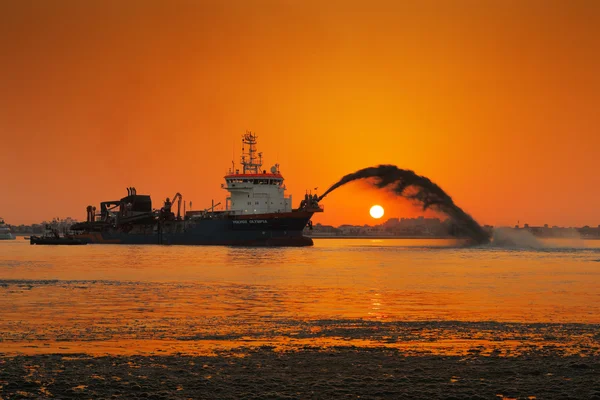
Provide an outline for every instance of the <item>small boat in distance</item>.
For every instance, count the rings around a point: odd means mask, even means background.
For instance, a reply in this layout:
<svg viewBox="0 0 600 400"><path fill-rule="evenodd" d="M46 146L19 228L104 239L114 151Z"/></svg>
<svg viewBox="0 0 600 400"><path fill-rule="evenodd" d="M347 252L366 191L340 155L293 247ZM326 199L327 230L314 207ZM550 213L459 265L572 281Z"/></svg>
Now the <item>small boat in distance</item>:
<svg viewBox="0 0 600 400"><path fill-rule="evenodd" d="M16 238L15 237L11 232L9 228L5 223L4 219L0 218L0 240L13 240Z"/></svg>
<svg viewBox="0 0 600 400"><path fill-rule="evenodd" d="M45 233L41 236L30 236L30 245L84 245L88 242L77 238L70 234L66 234L61 237L57 229L52 227L51 225L47 224Z"/></svg>

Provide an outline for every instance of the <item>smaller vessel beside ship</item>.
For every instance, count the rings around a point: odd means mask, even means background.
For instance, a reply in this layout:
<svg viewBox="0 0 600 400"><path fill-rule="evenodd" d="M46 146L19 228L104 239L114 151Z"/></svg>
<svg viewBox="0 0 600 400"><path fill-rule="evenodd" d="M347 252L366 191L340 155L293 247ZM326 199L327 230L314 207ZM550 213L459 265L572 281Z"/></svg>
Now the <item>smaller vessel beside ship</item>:
<svg viewBox="0 0 600 400"><path fill-rule="evenodd" d="M62 237L59 233L58 229L53 227L49 224L46 224L44 234L41 236L31 236L29 239L31 245L84 245L88 242L77 238L73 234L65 233Z"/></svg>
<svg viewBox="0 0 600 400"><path fill-rule="evenodd" d="M304 228L311 225L310 220L314 213L323 212L323 207L318 204L318 195L306 194L297 209L292 207L292 197L285 195L286 186L278 164L273 165L269 171L262 169L262 153L256 152L257 136L249 131L242 138L241 169L236 169L234 164L224 177L225 183L220 186L228 192L224 210L215 210L219 203L200 211L184 211L181 215L182 196L179 192L171 199L167 197L161 209L153 209L151 196L138 193L134 187L127 188L127 196L120 199L100 203L100 213L96 213L96 207L87 206L87 221L70 226L75 238L90 243L137 244L231 245L244 246L309 246L313 244L312 239L303 235ZM177 215L172 209L177 202Z"/></svg>
<svg viewBox="0 0 600 400"><path fill-rule="evenodd" d="M15 236L11 233L10 229L6 223L5 222L3 218L0 218L0 240L14 240Z"/></svg>

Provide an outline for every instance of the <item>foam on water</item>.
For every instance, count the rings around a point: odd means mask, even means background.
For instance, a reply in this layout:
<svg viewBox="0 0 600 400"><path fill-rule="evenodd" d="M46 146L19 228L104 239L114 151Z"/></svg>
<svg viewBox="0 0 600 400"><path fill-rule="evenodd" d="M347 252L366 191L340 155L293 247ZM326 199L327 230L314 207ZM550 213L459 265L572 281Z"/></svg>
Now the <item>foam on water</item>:
<svg viewBox="0 0 600 400"><path fill-rule="evenodd" d="M557 239L540 239L525 229L499 228L494 228L490 247L511 249L532 250L562 250L566 251L587 248L585 241L580 236L574 236Z"/></svg>

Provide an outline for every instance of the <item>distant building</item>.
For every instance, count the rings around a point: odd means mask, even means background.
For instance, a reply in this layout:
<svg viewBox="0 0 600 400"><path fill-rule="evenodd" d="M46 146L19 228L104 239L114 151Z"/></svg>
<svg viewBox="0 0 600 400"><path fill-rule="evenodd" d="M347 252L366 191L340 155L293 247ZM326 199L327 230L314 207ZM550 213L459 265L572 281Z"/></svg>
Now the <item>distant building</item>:
<svg viewBox="0 0 600 400"><path fill-rule="evenodd" d="M338 228L341 234L346 236L359 235L359 230L360 232L361 227L352 225L348 225L346 224L344 225L340 225Z"/></svg>
<svg viewBox="0 0 600 400"><path fill-rule="evenodd" d="M319 223L314 225L312 231L309 227L305 228L304 233L309 236L335 236L339 235L339 230L333 226L327 225L323 225Z"/></svg>

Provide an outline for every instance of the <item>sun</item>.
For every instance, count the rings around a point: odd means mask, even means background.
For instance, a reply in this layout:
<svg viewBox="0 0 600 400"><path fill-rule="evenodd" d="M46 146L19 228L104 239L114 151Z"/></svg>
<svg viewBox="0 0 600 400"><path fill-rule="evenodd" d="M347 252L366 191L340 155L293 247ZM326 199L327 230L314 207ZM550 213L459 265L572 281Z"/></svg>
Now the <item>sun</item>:
<svg viewBox="0 0 600 400"><path fill-rule="evenodd" d="M370 209L370 214L373 218L377 219L381 218L384 214L384 210L382 206L378 205L373 205Z"/></svg>

